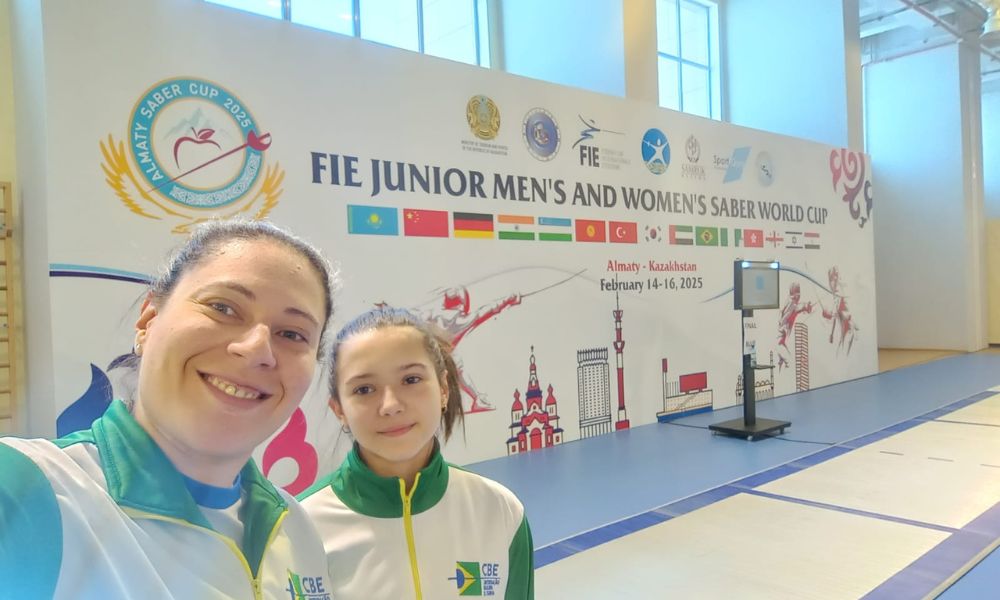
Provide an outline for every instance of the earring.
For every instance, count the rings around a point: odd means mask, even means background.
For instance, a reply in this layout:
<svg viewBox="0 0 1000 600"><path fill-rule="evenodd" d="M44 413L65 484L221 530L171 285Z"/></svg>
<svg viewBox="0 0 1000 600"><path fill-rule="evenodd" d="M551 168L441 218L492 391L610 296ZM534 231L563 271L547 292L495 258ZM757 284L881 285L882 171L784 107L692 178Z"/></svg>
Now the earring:
<svg viewBox="0 0 1000 600"><path fill-rule="evenodd" d="M342 433L349 434L351 433L350 427L345 423L342 423L341 429Z"/></svg>
<svg viewBox="0 0 1000 600"><path fill-rule="evenodd" d="M136 334L132 351L134 355L138 356L142 356L142 335L140 331Z"/></svg>

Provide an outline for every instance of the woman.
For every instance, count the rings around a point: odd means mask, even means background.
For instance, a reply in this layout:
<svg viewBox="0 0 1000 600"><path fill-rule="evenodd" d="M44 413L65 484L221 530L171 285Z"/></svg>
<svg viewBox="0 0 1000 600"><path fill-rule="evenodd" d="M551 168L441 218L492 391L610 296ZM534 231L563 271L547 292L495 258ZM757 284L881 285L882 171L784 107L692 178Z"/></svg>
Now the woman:
<svg viewBox="0 0 1000 600"><path fill-rule="evenodd" d="M446 440L462 416L462 399L450 344L409 312L384 307L361 315L338 332L331 357L329 405L356 442L341 467L301 496L303 507L314 520L323 538L330 568L333 597L339 600L382 598L403 599L433 599L469 595L533 599L532 539L521 502L502 485L444 462L436 436L441 429Z"/></svg>
<svg viewBox="0 0 1000 600"><path fill-rule="evenodd" d="M0 438L0 598L328 598L327 571L320 539L295 501L265 480L249 457L256 446L276 431L297 407L312 381L325 328L332 311L331 276L327 263L313 247L268 223L221 220L204 225L170 258L144 300L136 326L137 394L131 406L116 400L92 428L55 441Z"/></svg>

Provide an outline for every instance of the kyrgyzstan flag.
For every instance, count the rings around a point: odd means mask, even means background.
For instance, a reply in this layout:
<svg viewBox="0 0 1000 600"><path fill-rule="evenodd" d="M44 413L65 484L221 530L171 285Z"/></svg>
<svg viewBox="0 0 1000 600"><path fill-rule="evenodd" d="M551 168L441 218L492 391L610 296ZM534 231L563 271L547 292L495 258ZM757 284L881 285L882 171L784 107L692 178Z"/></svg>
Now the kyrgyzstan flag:
<svg viewBox="0 0 1000 600"><path fill-rule="evenodd" d="M613 243L637 243L637 224L634 222L624 222L610 221L608 225L609 237L609 241Z"/></svg>
<svg viewBox="0 0 1000 600"><path fill-rule="evenodd" d="M602 220L591 220L577 219L575 222L575 233L576 241L581 242L606 242L606 223Z"/></svg>
<svg viewBox="0 0 1000 600"><path fill-rule="evenodd" d="M449 233L448 211L416 209L408 209L403 210L404 220L404 235L409 236L438 237L448 237Z"/></svg>

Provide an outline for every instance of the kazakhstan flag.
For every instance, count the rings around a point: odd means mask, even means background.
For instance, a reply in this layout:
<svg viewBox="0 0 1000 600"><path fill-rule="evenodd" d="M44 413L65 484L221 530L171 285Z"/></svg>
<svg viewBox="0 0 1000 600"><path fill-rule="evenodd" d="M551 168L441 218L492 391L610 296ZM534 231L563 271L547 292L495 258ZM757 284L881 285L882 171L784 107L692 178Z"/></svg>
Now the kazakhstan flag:
<svg viewBox="0 0 1000 600"><path fill-rule="evenodd" d="M394 207L382 207L362 205L355 205L347 204L348 218L348 229L350 234L377 235L399 235L398 220L398 209Z"/></svg>

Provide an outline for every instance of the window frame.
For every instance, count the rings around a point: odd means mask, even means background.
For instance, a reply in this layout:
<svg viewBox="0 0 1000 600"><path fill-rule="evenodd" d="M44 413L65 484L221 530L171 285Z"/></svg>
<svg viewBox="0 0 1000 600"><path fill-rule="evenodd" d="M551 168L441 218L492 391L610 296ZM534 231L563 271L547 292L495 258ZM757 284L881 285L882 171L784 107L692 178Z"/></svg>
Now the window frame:
<svg viewBox="0 0 1000 600"><path fill-rule="evenodd" d="M475 51L475 63L467 63L463 61L455 61L487 68L491 68L490 45L488 21L484 23L484 19L488 19L488 0L464 0L472 5L472 32ZM417 52L431 56L438 56L433 54L426 54L425 48L424 0L413 0L416 10ZM334 30L301 23L297 23L293 20L294 0L281 0L281 20L335 34L348 35ZM351 36L368 41L374 41L362 37L361 5L362 0L351 0L352 18L352 31ZM249 12L256 15L268 18L280 18L252 10L233 6L238 0L230 0L231 4L224 4L211 0L204 1L227 8ZM456 60L446 57L438 57L450 60Z"/></svg>
<svg viewBox="0 0 1000 600"><path fill-rule="evenodd" d="M678 104L677 108L663 105L663 99L659 92L660 85L658 81L658 104L663 107L686 112L684 104L684 67L692 68L705 73L708 84L707 97L707 116L700 113L689 113L717 120L721 120L721 93L719 59L719 30L718 7L716 3L705 0L673 0L675 13L674 18L675 31L673 32L677 45L677 54L661 50L661 33L658 25L656 37L657 65L656 72L659 79L661 61L669 61L675 64L677 76L676 85ZM682 19L682 10L684 6L692 6L705 11L706 28L704 32L707 49L707 59L705 63L685 58ZM656 11L660 10L660 2L656 3Z"/></svg>

